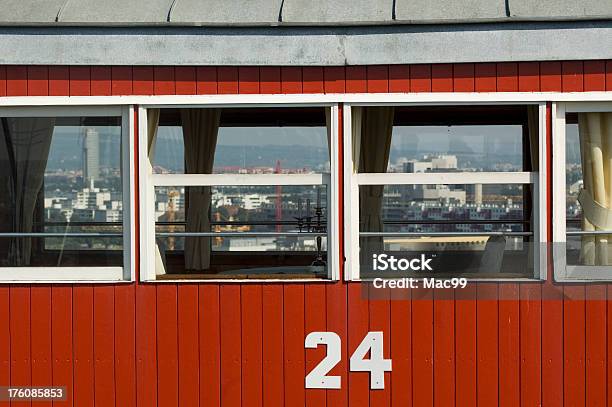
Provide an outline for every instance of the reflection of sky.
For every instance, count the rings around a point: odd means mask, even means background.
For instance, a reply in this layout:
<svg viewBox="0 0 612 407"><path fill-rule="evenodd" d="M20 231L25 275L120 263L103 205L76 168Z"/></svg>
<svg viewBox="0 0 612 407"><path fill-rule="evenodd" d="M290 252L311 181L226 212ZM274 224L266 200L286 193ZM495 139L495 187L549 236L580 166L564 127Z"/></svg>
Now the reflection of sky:
<svg viewBox="0 0 612 407"><path fill-rule="evenodd" d="M118 167L120 164L120 138L121 130L120 126L56 126L53 133L47 166L47 170L67 169L70 170L82 168L82 153L84 138L84 130L88 128L94 128L98 132L99 144L99 165L102 167Z"/></svg>

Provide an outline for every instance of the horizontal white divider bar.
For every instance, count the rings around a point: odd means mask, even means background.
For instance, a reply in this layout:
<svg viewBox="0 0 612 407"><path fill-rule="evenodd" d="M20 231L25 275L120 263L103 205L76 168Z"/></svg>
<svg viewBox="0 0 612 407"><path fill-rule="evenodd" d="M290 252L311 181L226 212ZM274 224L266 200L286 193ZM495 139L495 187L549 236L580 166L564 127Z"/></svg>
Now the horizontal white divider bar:
<svg viewBox="0 0 612 407"><path fill-rule="evenodd" d="M533 235L533 232L502 232L504 231L496 232L488 232L485 231L481 232L359 232L360 237L437 237L463 237L467 236L471 237L484 236L529 236Z"/></svg>
<svg viewBox="0 0 612 407"><path fill-rule="evenodd" d="M566 235L571 236L579 236L598 235L612 235L612 231L608 230L609 231L603 230L597 230L595 231L568 231L567 230Z"/></svg>
<svg viewBox="0 0 612 407"><path fill-rule="evenodd" d="M299 236L309 237L312 236L326 236L327 232L157 232L155 236L162 237L257 237L261 236L266 237Z"/></svg>
<svg viewBox="0 0 612 407"><path fill-rule="evenodd" d="M33 281L37 282L46 281L50 282L55 281L120 281L124 280L123 267L89 267L85 266L73 267L52 267L42 266L40 267L0 267L0 283L4 282L19 281Z"/></svg>
<svg viewBox="0 0 612 407"><path fill-rule="evenodd" d="M353 178L358 185L409 185L418 184L423 185L428 184L525 184L529 184L537 182L538 174L530 172L451 172L447 173L364 173L354 174Z"/></svg>
<svg viewBox="0 0 612 407"><path fill-rule="evenodd" d="M321 185L330 183L330 174L324 174L153 174L151 177L152 183L156 186L261 186L292 185Z"/></svg>
<svg viewBox="0 0 612 407"><path fill-rule="evenodd" d="M486 104L499 103L537 103L549 101L565 102L596 101L612 101L612 92L468 92L435 92L431 93L375 93L307 94L247 94L225 95L156 95L98 96L32 96L0 97L0 105L6 106L99 105L119 105L136 104L144 107L185 106L203 104L213 107L231 104L235 106L263 105L267 104L289 106L314 105L331 105L335 103L370 104L441 104L482 103Z"/></svg>

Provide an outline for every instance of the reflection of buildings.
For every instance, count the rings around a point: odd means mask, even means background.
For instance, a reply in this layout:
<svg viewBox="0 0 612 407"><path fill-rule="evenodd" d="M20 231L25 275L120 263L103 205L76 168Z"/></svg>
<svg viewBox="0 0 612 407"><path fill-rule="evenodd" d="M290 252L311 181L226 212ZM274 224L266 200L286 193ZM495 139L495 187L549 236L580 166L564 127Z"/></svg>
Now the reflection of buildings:
<svg viewBox="0 0 612 407"><path fill-rule="evenodd" d="M100 180L99 157L99 136L98 131L94 128L85 128L84 131L82 156L83 166L83 178L84 182L88 182L91 180Z"/></svg>

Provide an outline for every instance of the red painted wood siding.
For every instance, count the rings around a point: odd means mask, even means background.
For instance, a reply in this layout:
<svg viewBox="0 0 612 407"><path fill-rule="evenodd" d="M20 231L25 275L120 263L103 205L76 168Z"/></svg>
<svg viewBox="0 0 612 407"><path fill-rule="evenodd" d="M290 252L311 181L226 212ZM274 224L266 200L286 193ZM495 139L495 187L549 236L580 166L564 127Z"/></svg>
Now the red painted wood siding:
<svg viewBox="0 0 612 407"><path fill-rule="evenodd" d="M354 283L193 284L47 285L0 285L0 385L67 385L69 401L53 405L150 406L292 406L496 406L612 406L612 307L612 285L566 286L561 294L549 283L484 283L451 293L415 293L401 300L367 301L361 297L361 287ZM346 67L88 67L0 66L0 96L176 94L263 93L588 91L612 89L612 61L565 62ZM304 390L304 375L324 356L324 350L303 350L304 335L314 330L331 330L341 335L343 360L332 372L342 376L342 390ZM385 331L385 356L393 358L393 373L387 373L385 391L370 391L367 373L348 372L348 358L368 330ZM550 105L547 139L550 147ZM586 295L598 297L598 301L585 301Z"/></svg>

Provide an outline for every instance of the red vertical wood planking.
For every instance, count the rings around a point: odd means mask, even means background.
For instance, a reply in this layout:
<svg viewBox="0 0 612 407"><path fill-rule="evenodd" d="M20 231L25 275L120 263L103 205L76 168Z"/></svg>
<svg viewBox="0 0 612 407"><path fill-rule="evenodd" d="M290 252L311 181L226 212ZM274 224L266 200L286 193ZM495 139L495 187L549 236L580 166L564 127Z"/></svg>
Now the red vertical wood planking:
<svg viewBox="0 0 612 407"><path fill-rule="evenodd" d="M433 357L434 373L434 405L439 406L449 406L454 404L455 398L455 309L454 293L453 290L438 290L434 293L433 316L434 320L433 343L434 352Z"/></svg>
<svg viewBox="0 0 612 407"><path fill-rule="evenodd" d="M6 76L6 67L4 66L0 66L0 97L2 97L6 96L6 91L7 93L6 87L7 83Z"/></svg>
<svg viewBox="0 0 612 407"><path fill-rule="evenodd" d="M132 67L128 66L113 66L111 69L111 95L127 95L132 94Z"/></svg>
<svg viewBox="0 0 612 407"><path fill-rule="evenodd" d="M215 94L218 92L218 88L217 67L197 67L196 71L197 89L197 94Z"/></svg>
<svg viewBox="0 0 612 407"><path fill-rule="evenodd" d="M325 286L321 284L306 284L304 298L305 306L304 337L312 332L326 331L326 305ZM306 407L326 407L326 391L323 389L305 389L305 403ZM307 374L324 358L326 353L322 346L316 349L309 349L305 350L305 374Z"/></svg>
<svg viewBox="0 0 612 407"><path fill-rule="evenodd" d="M298 93L302 93L302 68L298 67L281 67L281 91L283 94Z"/></svg>
<svg viewBox="0 0 612 407"><path fill-rule="evenodd" d="M605 61L584 61L584 91L606 91L606 74Z"/></svg>
<svg viewBox="0 0 612 407"><path fill-rule="evenodd" d="M69 95L70 88L69 79L69 68L66 66L50 66L49 69L49 96L65 96Z"/></svg>
<svg viewBox="0 0 612 407"><path fill-rule="evenodd" d="M32 286L31 291L31 350L32 366L31 377L33 386L52 386L52 356L51 352L52 334L51 324L52 319L51 308L51 286L41 285L39 286ZM48 406L48 401L40 402L33 401L32 406Z"/></svg>
<svg viewBox="0 0 612 407"><path fill-rule="evenodd" d="M497 92L518 92L518 63L497 63Z"/></svg>
<svg viewBox="0 0 612 407"><path fill-rule="evenodd" d="M493 405L497 404L499 399L498 386L498 375L499 371L498 360L498 345L499 341L498 332L498 288L497 283L477 283L477 307L476 314L477 318L476 323L477 330L476 334L477 342L477 386L478 392L477 405Z"/></svg>
<svg viewBox="0 0 612 407"><path fill-rule="evenodd" d="M52 301L51 316L52 320L51 325L51 350L53 363L52 368L52 386L66 386L66 390L67 396L64 402L54 401L52 406L71 406L73 397L73 329L72 318L73 314L72 305L72 286L53 286L51 290ZM55 338L68 338L65 340Z"/></svg>
<svg viewBox="0 0 612 407"><path fill-rule="evenodd" d="M220 380L221 363L220 354L221 347L220 336L220 304L219 285L199 285L199 374L199 380L200 406L207 406L213 407L221 405Z"/></svg>
<svg viewBox="0 0 612 407"><path fill-rule="evenodd" d="M303 93L324 93L324 74L323 67L303 67Z"/></svg>
<svg viewBox="0 0 612 407"><path fill-rule="evenodd" d="M390 304L391 308L391 352L392 366L393 370L391 376L391 403L392 407L403 407L412 406L412 381L413 377L412 364L412 315L410 295L410 290L405 291L396 296L392 295Z"/></svg>
<svg viewBox="0 0 612 407"><path fill-rule="evenodd" d="M70 96L87 96L91 95L91 72L90 67L86 66L69 66L70 84Z"/></svg>
<svg viewBox="0 0 612 407"><path fill-rule="evenodd" d="M31 309L31 317L30 326L32 338L32 386L50 386L53 381L52 371L51 340L51 287L42 285L40 286L32 286L30 303ZM32 402L33 406L48 405L48 402Z"/></svg>
<svg viewBox="0 0 612 407"><path fill-rule="evenodd" d="M6 96L27 96L27 71L26 67L22 66L6 66Z"/></svg>
<svg viewBox="0 0 612 407"><path fill-rule="evenodd" d="M360 66L351 66L346 68L346 92L351 93L358 93L367 92L367 84L366 67Z"/></svg>
<svg viewBox="0 0 612 407"><path fill-rule="evenodd" d="M277 94L281 93L281 74L280 67L260 67L260 92L264 94Z"/></svg>
<svg viewBox="0 0 612 407"><path fill-rule="evenodd" d="M583 75L583 63L579 61L570 61L568 62L563 62L561 66L562 70L562 88L563 92L579 92L584 90Z"/></svg>
<svg viewBox="0 0 612 407"><path fill-rule="evenodd" d="M370 285L369 314L369 332L383 332L384 337L383 346L383 357L390 360L390 352L391 348L390 343L390 294L390 289L377 289ZM391 386L390 373L385 371L384 384L384 389L370 391L370 405L379 407L390 406L391 398ZM352 327L348 328L349 333Z"/></svg>
<svg viewBox="0 0 612 407"><path fill-rule="evenodd" d="M432 65L431 72L432 81L431 88L432 92L453 92L453 64L435 64L437 65Z"/></svg>
<svg viewBox="0 0 612 407"><path fill-rule="evenodd" d="M536 92L540 90L540 81L539 62L525 62L518 64L518 90L521 92Z"/></svg>
<svg viewBox="0 0 612 407"><path fill-rule="evenodd" d="M11 355L10 318L10 307L9 286L0 286L0 386L10 386Z"/></svg>
<svg viewBox="0 0 612 407"><path fill-rule="evenodd" d="M188 407L194 407L199 406L200 401L199 386L200 382L199 375L199 353L201 350L199 346L199 295L198 286L193 284L180 284L178 287L178 303L177 307L178 319L178 405Z"/></svg>
<svg viewBox="0 0 612 407"><path fill-rule="evenodd" d="M283 328L284 344L283 342L284 354L284 385L285 405L290 406L303 406L305 402L304 375L305 369L304 336L304 318L305 314L304 305L304 284L284 284L283 303L283 311L284 315Z"/></svg>
<svg viewBox="0 0 612 407"><path fill-rule="evenodd" d="M110 406L115 404L114 359L114 338L115 334L114 329L114 305L115 301L114 296L114 287L110 285L98 285L93 287L94 303L93 301L94 310L93 319L94 339L94 368L95 386L94 390L95 400L95 405L99 405Z"/></svg>
<svg viewBox="0 0 612 407"><path fill-rule="evenodd" d="M348 366L348 362L347 339L348 335L347 318L347 284L342 282L326 285L327 321L327 330L337 333L340 337L342 341L341 355L342 359L338 364L330 373L330 375L339 375L341 378L342 388L338 390L329 390L327 393L327 405L335 407L348 406L348 400L347 376Z"/></svg>
<svg viewBox="0 0 612 407"><path fill-rule="evenodd" d="M605 66L606 66L605 71L605 75L606 79L605 80L606 85L605 89L608 91L612 90L612 61L606 61Z"/></svg>
<svg viewBox="0 0 612 407"><path fill-rule="evenodd" d="M399 92L406 93L410 91L410 73L408 65L389 65L389 92Z"/></svg>
<svg viewBox="0 0 612 407"><path fill-rule="evenodd" d="M178 304L176 284L161 284L157 286L157 359L157 379L158 405L171 406L178 405L178 319L177 312Z"/></svg>
<svg viewBox="0 0 612 407"><path fill-rule="evenodd" d="M351 356L369 331L369 302L366 296L368 293L368 286L365 284L353 283L348 283L348 298L347 296L348 306L347 311L348 315L347 323L350 328L347 333L348 347L348 354ZM369 394L370 383L367 372L348 372L348 404L352 407L366 407L370 405ZM392 373L395 375L395 365Z"/></svg>
<svg viewBox="0 0 612 407"><path fill-rule="evenodd" d="M541 405L541 304L541 288L539 284L535 283L520 284L519 292L520 298L520 344L521 366L521 405Z"/></svg>
<svg viewBox="0 0 612 407"><path fill-rule="evenodd" d="M48 71L48 67L44 66L27 66L28 88L28 96L47 96L49 92Z"/></svg>
<svg viewBox="0 0 612 407"><path fill-rule="evenodd" d="M431 65L410 65L410 88L411 92L431 92Z"/></svg>
<svg viewBox="0 0 612 407"><path fill-rule="evenodd" d="M135 299L136 293L134 284L127 285L117 285L115 288L115 304L114 308L115 316L114 320L115 366L115 383L117 406L121 404L136 406L136 376L135 305Z"/></svg>
<svg viewBox="0 0 612 407"><path fill-rule="evenodd" d="M112 94L112 87L111 83L112 77L111 68L106 66L91 66L91 95L100 96L108 96Z"/></svg>
<svg viewBox="0 0 612 407"><path fill-rule="evenodd" d="M607 332L606 285L600 284L590 285L586 286L585 319L585 355L586 367L585 365L586 378L585 389L587 406L605 406L607 393L606 372Z"/></svg>
<svg viewBox="0 0 612 407"><path fill-rule="evenodd" d="M498 336L499 340L498 354L499 360L499 401L500 407L520 407L520 362L519 358L520 352L519 297L519 288L518 284L508 283L501 283L498 288L499 292L498 318L499 322Z"/></svg>
<svg viewBox="0 0 612 407"><path fill-rule="evenodd" d="M453 84L455 92L475 92L475 69L474 64L453 64Z"/></svg>
<svg viewBox="0 0 612 407"><path fill-rule="evenodd" d="M10 333L11 367L10 372L11 376L10 381L10 386L22 386L26 387L31 385L31 338L30 321L31 317L30 294L31 296L30 287L25 285L15 285L10 287ZM24 404L32 404L28 402Z"/></svg>
<svg viewBox="0 0 612 407"><path fill-rule="evenodd" d="M240 406L242 398L241 379L242 375L241 366L241 338L242 334L241 319L241 304L240 285L228 284L220 285L220 337L221 347L220 351L221 371L220 381L221 391L221 403L223 407Z"/></svg>
<svg viewBox="0 0 612 407"><path fill-rule="evenodd" d="M136 369L136 384L137 406L142 407L157 406L157 329L156 325L157 317L156 299L157 293L155 285L147 284L138 284L136 288L136 358L137 362Z"/></svg>
<svg viewBox="0 0 612 407"><path fill-rule="evenodd" d="M477 405L477 385L476 360L477 356L476 351L477 342L476 333L476 288L473 284L463 289L459 289L455 291L455 319L457 322L455 329L455 345L456 359L455 386L456 396L455 398L457 406L470 406ZM413 331L416 329L413 322Z"/></svg>
<svg viewBox="0 0 612 407"><path fill-rule="evenodd" d="M262 367L262 338L263 334L262 313L263 306L262 301L262 285L258 284L247 284L241 286L242 350L242 402L244 407L261 407L263 402L262 397L262 375L265 373Z"/></svg>
<svg viewBox="0 0 612 407"><path fill-rule="evenodd" d="M413 372L419 372L413 375L412 391L413 397L413 405L421 407L434 406L433 359L434 332L433 329L434 322L433 305L433 290L429 289L420 289L417 292L413 291L412 302L412 320L414 329L412 331L412 366Z"/></svg>
<svg viewBox="0 0 612 407"><path fill-rule="evenodd" d="M475 65L475 92L495 92L497 89L497 79L496 75L497 69L495 63L479 63Z"/></svg>
<svg viewBox="0 0 612 407"><path fill-rule="evenodd" d="M175 69L175 86L176 94L192 95L197 94L196 67L181 66L177 66Z"/></svg>
<svg viewBox="0 0 612 407"><path fill-rule="evenodd" d="M132 70L132 87L134 95L154 95L154 72L152 67L144 66L134 66Z"/></svg>
<svg viewBox="0 0 612 407"><path fill-rule="evenodd" d="M279 407L284 405L284 386L283 379L284 375L283 322L283 286L280 284L265 284L262 289L262 334L263 370L265 373L263 376L263 407Z"/></svg>
<svg viewBox="0 0 612 407"><path fill-rule="evenodd" d="M389 90L389 74L388 67L383 65L378 65L374 66L369 66L366 68L367 92L372 93L387 93Z"/></svg>
<svg viewBox="0 0 612 407"><path fill-rule="evenodd" d="M561 62L550 62L544 62L540 63L540 91L546 92L561 91L562 86L561 83Z"/></svg>
<svg viewBox="0 0 612 407"><path fill-rule="evenodd" d="M161 67L154 67L153 71L154 79L154 95L172 95L176 93L175 83L176 85L174 67L163 66Z"/></svg>
<svg viewBox="0 0 612 407"><path fill-rule="evenodd" d="M218 67L217 70L217 92L220 94L236 94L239 92L238 85L238 68L234 67Z"/></svg>
<svg viewBox="0 0 612 407"><path fill-rule="evenodd" d="M324 67L324 83L325 93L344 93L346 85L346 73L344 67Z"/></svg>
<svg viewBox="0 0 612 407"><path fill-rule="evenodd" d="M73 344L74 366L74 404L78 406L93 406L95 397L94 382L94 353L93 300L93 287L90 285L75 285L73 289Z"/></svg>
<svg viewBox="0 0 612 407"><path fill-rule="evenodd" d="M259 67L238 67L239 83L238 81L239 89L239 93L244 94L255 94L260 93L259 78Z"/></svg>
<svg viewBox="0 0 612 407"><path fill-rule="evenodd" d="M585 285L577 285L575 286L564 286L564 292L565 296L563 304L564 332L564 405L569 406L585 405L585 339L586 335L585 306Z"/></svg>

